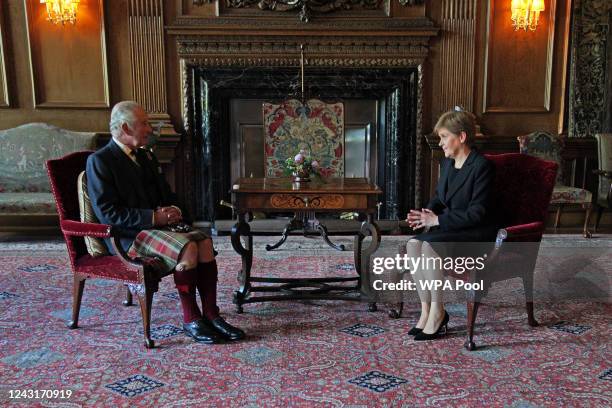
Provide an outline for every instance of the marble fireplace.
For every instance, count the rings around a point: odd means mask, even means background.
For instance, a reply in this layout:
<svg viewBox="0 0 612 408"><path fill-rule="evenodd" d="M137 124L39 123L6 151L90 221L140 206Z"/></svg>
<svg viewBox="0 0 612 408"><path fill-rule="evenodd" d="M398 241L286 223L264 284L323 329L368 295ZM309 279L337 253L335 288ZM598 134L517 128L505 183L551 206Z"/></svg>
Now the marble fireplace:
<svg viewBox="0 0 612 408"><path fill-rule="evenodd" d="M186 187L196 219L211 221L231 218L231 209L219 205L220 200L231 201L229 190L237 177L263 176L263 151L262 102L277 102L300 95L299 52L300 40L280 44L248 40L246 44L234 43L226 37L211 42L209 37L178 36L177 41L182 70L183 92L183 119L186 131L185 149ZM345 177L367 177L382 188L380 218L395 219L403 217L408 209L419 204L420 188L423 62L428 52L427 37L406 36L392 42L363 44L336 39L331 43L313 43L312 39L301 39L306 43L305 94L307 98L317 98L327 102L344 101L345 107Z"/></svg>

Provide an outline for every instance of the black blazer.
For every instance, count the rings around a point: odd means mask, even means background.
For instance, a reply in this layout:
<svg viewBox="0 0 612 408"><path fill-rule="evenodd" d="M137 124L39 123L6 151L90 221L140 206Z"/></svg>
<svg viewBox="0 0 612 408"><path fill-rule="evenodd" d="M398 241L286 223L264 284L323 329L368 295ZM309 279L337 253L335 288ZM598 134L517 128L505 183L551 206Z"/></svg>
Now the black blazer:
<svg viewBox="0 0 612 408"><path fill-rule="evenodd" d="M86 166L87 183L88 191L92 206L95 213L101 223L108 224L118 228L120 232L122 246L127 250L131 245L137 234L144 229L149 229L153 227L153 210L159 206L178 205L176 198L162 174L158 161L152 153L138 148L137 156L140 166L133 162L112 139L106 146L89 156ZM153 180L149 185L145 184L144 179ZM106 240L107 245L112 252L110 240ZM156 189L155 194L148 192L151 188Z"/></svg>
<svg viewBox="0 0 612 408"><path fill-rule="evenodd" d="M483 156L474 150L472 150L461 169L449 186L448 181L449 172L454 165L454 160L445 158L441 165L441 173L434 197L430 201L426 207L438 215L439 229L444 232L456 232L472 229L481 229L488 235L497 228L497 218L493 212L492 203L492 190L495 177L495 166Z"/></svg>

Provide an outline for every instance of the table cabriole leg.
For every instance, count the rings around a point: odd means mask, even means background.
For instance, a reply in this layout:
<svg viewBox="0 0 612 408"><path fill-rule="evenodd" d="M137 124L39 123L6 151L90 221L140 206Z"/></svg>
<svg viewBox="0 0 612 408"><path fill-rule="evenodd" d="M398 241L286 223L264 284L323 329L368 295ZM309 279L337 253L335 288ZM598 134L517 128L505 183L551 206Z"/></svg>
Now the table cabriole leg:
<svg viewBox="0 0 612 408"><path fill-rule="evenodd" d="M233 227L231 234L231 240L234 250L242 257L242 266L238 276L238 281L240 285L239 289L235 291L233 301L236 305L238 314L243 312L243 304L251 285L250 280L250 275L253 257L253 240L250 231L250 225L245 221L244 214L241 214L238 221ZM241 238L246 237L246 248L244 247Z"/></svg>

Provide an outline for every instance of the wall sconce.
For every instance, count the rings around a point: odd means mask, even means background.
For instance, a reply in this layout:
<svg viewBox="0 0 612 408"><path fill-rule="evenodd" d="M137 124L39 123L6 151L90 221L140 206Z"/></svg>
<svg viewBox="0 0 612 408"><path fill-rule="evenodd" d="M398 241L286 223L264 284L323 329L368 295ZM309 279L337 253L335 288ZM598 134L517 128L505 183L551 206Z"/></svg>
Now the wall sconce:
<svg viewBox="0 0 612 408"><path fill-rule="evenodd" d="M75 24L78 5L80 0L40 0L40 3L46 5L47 15L47 20L52 22L55 24L64 24L68 22Z"/></svg>
<svg viewBox="0 0 612 408"><path fill-rule="evenodd" d="M540 12L545 10L544 0L512 0L511 4L512 20L513 27L517 30L521 29L535 31L538 24Z"/></svg>

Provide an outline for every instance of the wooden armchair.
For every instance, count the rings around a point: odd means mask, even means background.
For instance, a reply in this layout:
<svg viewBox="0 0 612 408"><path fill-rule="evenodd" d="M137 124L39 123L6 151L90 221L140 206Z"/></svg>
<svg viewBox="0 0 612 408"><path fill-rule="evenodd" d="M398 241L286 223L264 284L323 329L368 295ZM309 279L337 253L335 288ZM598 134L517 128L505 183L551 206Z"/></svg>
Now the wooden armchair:
<svg viewBox="0 0 612 408"><path fill-rule="evenodd" d="M545 229L545 223L558 169L557 163L521 154L510 153L497 155L484 155L495 164L496 176L493 194L496 208L499 212L504 227L498 231L495 246L487 261L487 266L482 272L476 271L466 278L473 283L484 279L486 290L494 282L518 277L522 279L525 296L528 324L533 327L539 325L534 315L533 296L534 271L541 240ZM474 350L473 332L480 300L487 291L469 295L467 306L467 339L464 345L468 350ZM519 242L523 245L512 245Z"/></svg>
<svg viewBox="0 0 612 408"><path fill-rule="evenodd" d="M492 283L517 277L522 279L525 295L528 323L531 327L539 325L534 315L533 302L533 274L541 240L545 227L546 218L558 167L556 163L517 153L485 155L496 166L496 177L493 194L496 208L504 226L498 232L494 248L488 256L483 271L474 270L470 273L450 274L455 278L474 283L482 280L485 284L484 291L468 292L467 303L467 338L463 346L470 351L476 348L474 341L474 328L480 301ZM395 318L400 317L403 306L401 302L398 310L389 310L390 317Z"/></svg>
<svg viewBox="0 0 612 408"><path fill-rule="evenodd" d="M85 169L86 161L92 151L82 151L67 155L61 158L47 161L47 170L59 217L61 230L65 240L74 277L72 319L68 324L69 329L77 329L80 307L86 278L108 279L127 284L129 289L124 305L131 305L132 292L138 295L142 316L145 347L150 348L154 347L154 343L150 336L150 320L153 295L158 289L158 283L164 275L158 272L159 261L154 258L129 258L121 246L116 229L109 225L80 222L77 180L80 173ZM94 257L88 254L84 237L110 238L116 255L107 255Z"/></svg>

